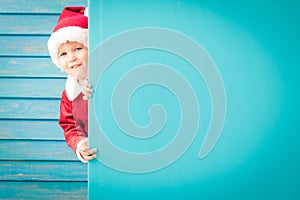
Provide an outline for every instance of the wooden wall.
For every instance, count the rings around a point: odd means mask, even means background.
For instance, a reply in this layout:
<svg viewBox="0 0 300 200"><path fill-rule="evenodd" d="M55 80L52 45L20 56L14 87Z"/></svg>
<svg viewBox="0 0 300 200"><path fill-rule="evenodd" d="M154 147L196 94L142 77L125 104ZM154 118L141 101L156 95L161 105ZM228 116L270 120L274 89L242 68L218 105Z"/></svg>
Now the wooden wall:
<svg viewBox="0 0 300 200"><path fill-rule="evenodd" d="M67 5L80 5L87 6L87 0L53 0L49 1L31 0L1 0L0 7L0 106L0 199L87 199L87 165L81 163L66 145L62 131L58 125L59 105L61 93L63 89L66 75L53 65L49 57L46 44L49 36L63 7Z"/></svg>

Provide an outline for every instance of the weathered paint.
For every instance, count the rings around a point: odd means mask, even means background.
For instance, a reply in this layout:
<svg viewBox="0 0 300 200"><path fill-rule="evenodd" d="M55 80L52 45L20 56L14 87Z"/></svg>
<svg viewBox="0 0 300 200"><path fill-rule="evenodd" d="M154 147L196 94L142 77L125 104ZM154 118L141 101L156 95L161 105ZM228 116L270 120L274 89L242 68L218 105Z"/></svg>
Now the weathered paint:
<svg viewBox="0 0 300 200"><path fill-rule="evenodd" d="M43 1L31 0L25 1L9 0L0 4L0 41L1 45L0 54L0 168L0 199L87 199L87 166L78 161L71 149L65 143L62 130L58 125L59 105L61 94L64 87L66 75L51 62L46 45L49 36L63 7L67 5L87 5L87 1L81 0L65 0Z"/></svg>

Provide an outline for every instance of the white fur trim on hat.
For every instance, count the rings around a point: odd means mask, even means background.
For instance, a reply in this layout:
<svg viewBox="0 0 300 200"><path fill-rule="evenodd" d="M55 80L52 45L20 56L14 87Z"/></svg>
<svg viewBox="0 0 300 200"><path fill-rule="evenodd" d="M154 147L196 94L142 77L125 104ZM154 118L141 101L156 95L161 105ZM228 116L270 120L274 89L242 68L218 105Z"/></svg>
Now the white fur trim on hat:
<svg viewBox="0 0 300 200"><path fill-rule="evenodd" d="M83 28L76 26L69 26L60 29L55 32L52 33L48 41L48 50L51 58L53 62L57 67L62 68L59 66L58 53L58 49L61 44L67 42L67 41L74 42L78 42L82 44L87 47L88 45L88 29Z"/></svg>

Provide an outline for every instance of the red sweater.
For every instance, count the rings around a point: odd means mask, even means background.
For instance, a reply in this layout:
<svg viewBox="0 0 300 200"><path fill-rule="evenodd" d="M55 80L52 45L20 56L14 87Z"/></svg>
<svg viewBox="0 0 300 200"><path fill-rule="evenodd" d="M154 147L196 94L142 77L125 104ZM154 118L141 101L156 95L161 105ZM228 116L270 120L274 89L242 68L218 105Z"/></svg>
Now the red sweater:
<svg viewBox="0 0 300 200"><path fill-rule="evenodd" d="M83 139L87 139L88 135L88 101L84 100L83 99L83 94L81 93L72 101L69 100L66 93L65 89L62 94L62 97L60 105L60 111L59 124L63 130L64 132L65 139L68 146L71 147L75 154L78 154L77 148L77 144Z"/></svg>

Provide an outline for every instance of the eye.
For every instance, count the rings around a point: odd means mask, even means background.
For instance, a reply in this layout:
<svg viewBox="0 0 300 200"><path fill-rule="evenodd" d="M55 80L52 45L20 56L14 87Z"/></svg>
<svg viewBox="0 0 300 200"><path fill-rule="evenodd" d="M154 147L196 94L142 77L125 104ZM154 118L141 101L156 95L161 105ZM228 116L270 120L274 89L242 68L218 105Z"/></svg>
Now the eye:
<svg viewBox="0 0 300 200"><path fill-rule="evenodd" d="M77 47L76 46L75 51L79 51L83 48L81 47Z"/></svg>
<svg viewBox="0 0 300 200"><path fill-rule="evenodd" d="M62 57L67 55L67 53L66 52L62 52L62 54L61 52L59 56Z"/></svg>

